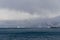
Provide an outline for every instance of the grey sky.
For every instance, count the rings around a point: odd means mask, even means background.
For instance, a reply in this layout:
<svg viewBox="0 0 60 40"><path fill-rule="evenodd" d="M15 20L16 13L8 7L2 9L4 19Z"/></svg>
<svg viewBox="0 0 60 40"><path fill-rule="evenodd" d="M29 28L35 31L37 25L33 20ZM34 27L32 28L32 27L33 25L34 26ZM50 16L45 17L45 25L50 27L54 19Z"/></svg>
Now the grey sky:
<svg viewBox="0 0 60 40"><path fill-rule="evenodd" d="M32 26L36 26L39 27L39 26L47 26L47 24L51 25L52 21L54 22L57 21L57 20L55 20L55 19L58 19L58 21L60 20L59 18L60 18L60 0L0 0L0 20L12 20L13 19L13 20L21 20L20 22L18 22L20 26L21 25L21 26L28 27L30 26L32 27ZM57 18L54 18L54 17L57 17ZM51 19L49 20L49 18ZM26 19L28 19L27 21ZM23 20L25 20L24 22ZM3 24L4 22L2 23ZM53 18L54 18L54 19ZM51 21L52 20L52 21ZM55 21L54 20L55 20ZM21 21L22 21L22 22ZM7 23L8 24L8 23Z"/></svg>
<svg viewBox="0 0 60 40"><path fill-rule="evenodd" d="M28 12L32 12L30 13L36 12L41 13L41 10L48 10L54 12L58 10L60 10L60 6L59 3L60 5L60 0L0 0L0 7L5 8L15 9L18 10ZM44 13L43 12L43 14L44 14Z"/></svg>
<svg viewBox="0 0 60 40"><path fill-rule="evenodd" d="M0 0L0 8L4 10L6 9L7 10L12 11L10 10L17 11L15 13L18 11L23 12L30 13L29 15L30 15L34 14L33 15L37 14L41 17L50 17L48 18L59 16L60 14L60 0ZM7 13L8 15L10 14L8 13ZM17 12L17 14L18 14L18 13ZM20 12L20 14L21 14L21 13ZM26 13L24 13L24 14L25 14ZM16 15L15 14L15 16L16 16Z"/></svg>

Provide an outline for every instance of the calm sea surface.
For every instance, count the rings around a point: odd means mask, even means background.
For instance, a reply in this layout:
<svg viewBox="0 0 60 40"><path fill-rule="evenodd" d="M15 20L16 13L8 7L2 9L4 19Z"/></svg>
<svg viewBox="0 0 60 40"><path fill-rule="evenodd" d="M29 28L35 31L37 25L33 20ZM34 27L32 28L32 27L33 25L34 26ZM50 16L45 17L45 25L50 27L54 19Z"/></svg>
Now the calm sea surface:
<svg viewBox="0 0 60 40"><path fill-rule="evenodd" d="M35 32L29 31L31 32L24 32L20 33L22 32L18 33L20 32L16 33L3 33L1 30L0 32L0 40L60 40L60 32L47 32L49 31L45 32L41 32L43 31L38 32L34 31ZM9 30L8 29L8 31L9 31ZM4 32L5 32L5 31L4 30ZM1 34L1 32L2 32L2 33Z"/></svg>

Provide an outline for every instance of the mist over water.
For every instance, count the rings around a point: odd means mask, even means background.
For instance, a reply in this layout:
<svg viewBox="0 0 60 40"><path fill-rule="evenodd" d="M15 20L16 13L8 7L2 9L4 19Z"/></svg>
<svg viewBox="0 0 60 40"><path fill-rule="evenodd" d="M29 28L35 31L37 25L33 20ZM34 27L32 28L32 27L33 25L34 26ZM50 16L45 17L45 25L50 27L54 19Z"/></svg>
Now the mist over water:
<svg viewBox="0 0 60 40"><path fill-rule="evenodd" d="M56 27L60 27L60 20L59 22L60 18L60 15L59 17L51 18L53 19L49 18L44 18L38 19L40 18L35 19L25 20L1 20L0 23L0 27L4 28L2 27L7 28L45 28Z"/></svg>

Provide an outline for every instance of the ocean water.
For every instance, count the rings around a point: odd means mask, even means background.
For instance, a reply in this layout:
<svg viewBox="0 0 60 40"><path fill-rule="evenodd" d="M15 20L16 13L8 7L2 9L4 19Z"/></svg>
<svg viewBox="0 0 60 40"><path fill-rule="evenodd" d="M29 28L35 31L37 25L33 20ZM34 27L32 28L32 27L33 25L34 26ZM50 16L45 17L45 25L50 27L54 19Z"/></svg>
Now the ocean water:
<svg viewBox="0 0 60 40"><path fill-rule="evenodd" d="M60 32L57 32L53 31L55 32L43 31L45 32L39 31L40 32L35 31L25 32L21 32L15 33L11 33L11 30L9 33L5 33L6 31L3 32L3 30L2 32L0 28L0 40L60 40ZM55 28L54 30L56 30ZM5 30L5 29L4 28L4 30ZM25 29L24 28L24 30L25 30ZM9 31L9 30L8 29L8 31Z"/></svg>

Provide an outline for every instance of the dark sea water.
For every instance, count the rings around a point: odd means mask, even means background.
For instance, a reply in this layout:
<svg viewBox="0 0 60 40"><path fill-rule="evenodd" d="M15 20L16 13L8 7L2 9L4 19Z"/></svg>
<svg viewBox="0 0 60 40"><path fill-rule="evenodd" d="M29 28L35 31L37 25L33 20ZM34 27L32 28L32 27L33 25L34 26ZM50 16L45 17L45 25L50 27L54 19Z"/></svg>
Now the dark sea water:
<svg viewBox="0 0 60 40"><path fill-rule="evenodd" d="M53 32L43 31L45 32L39 31L41 32L33 31L35 32L32 31L28 32L24 32L12 33L5 33L5 30L4 33L1 31L0 32L0 40L60 40L60 32ZM0 28L0 30L1 30L1 29ZM9 31L9 30L8 29L8 31Z"/></svg>

